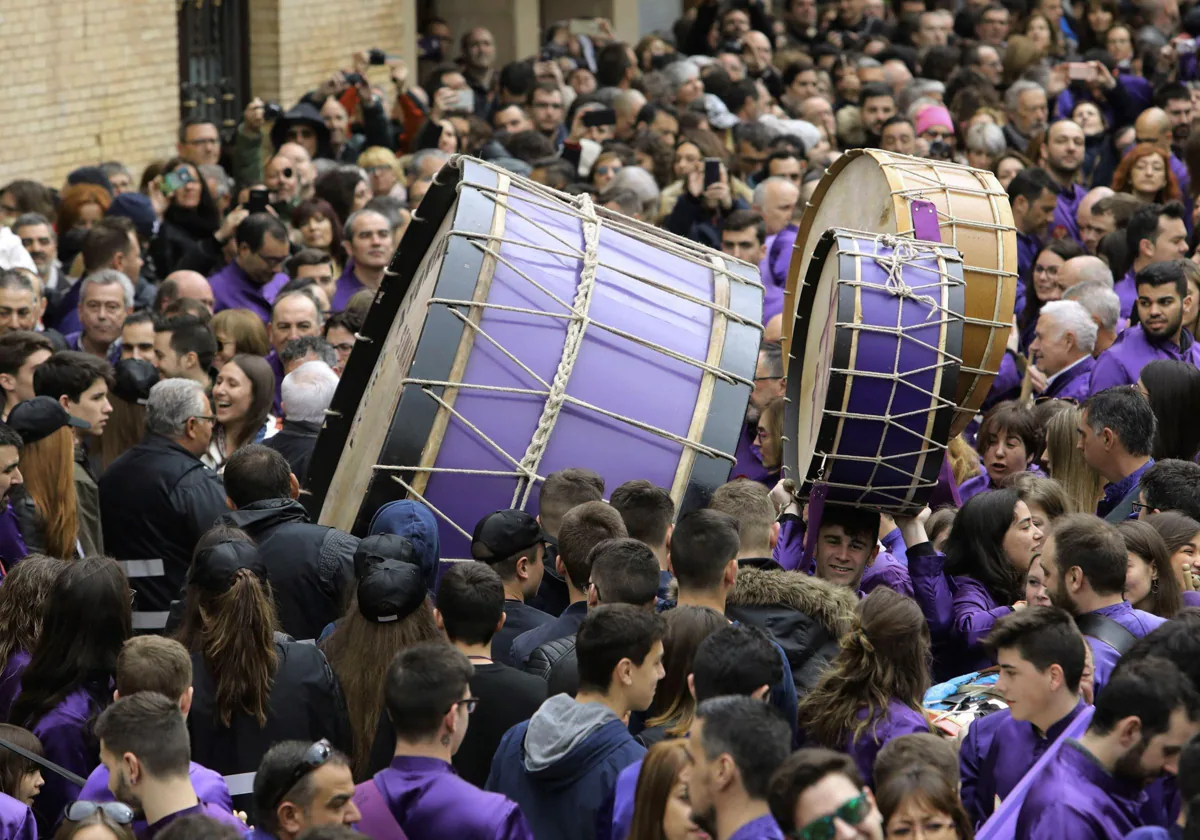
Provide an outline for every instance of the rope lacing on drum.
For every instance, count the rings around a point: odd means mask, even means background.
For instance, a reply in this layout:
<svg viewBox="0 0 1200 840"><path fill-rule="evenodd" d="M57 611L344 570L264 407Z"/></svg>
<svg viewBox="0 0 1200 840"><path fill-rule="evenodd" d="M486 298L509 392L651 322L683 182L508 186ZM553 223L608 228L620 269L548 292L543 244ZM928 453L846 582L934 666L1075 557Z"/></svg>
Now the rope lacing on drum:
<svg viewBox="0 0 1200 840"><path fill-rule="evenodd" d="M875 240L876 244L891 249L891 253L874 255L874 261L887 271L886 285L897 296L914 300L929 306L928 321L940 308L933 296L917 294L903 279L903 269L906 264L918 258L921 250L913 240L888 234L879 234Z"/></svg>

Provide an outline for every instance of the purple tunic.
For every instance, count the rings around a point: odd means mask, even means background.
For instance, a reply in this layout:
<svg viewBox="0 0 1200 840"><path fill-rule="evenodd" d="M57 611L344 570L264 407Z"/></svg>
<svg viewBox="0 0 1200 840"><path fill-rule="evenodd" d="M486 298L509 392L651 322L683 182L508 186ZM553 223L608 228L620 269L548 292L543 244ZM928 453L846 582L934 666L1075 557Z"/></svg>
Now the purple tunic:
<svg viewBox="0 0 1200 840"><path fill-rule="evenodd" d="M784 836L776 821L771 815L767 814L751 821L743 825L730 835L729 840L785 840Z"/></svg>
<svg viewBox="0 0 1200 840"><path fill-rule="evenodd" d="M747 478L765 485L770 489L769 478L769 472L762 463L761 456L754 444L757 428L744 423L742 432L735 455L737 459L730 476L730 480L741 477Z"/></svg>
<svg viewBox="0 0 1200 840"><path fill-rule="evenodd" d="M1113 291L1117 294L1120 301L1120 319L1127 324L1136 303L1137 297L1137 291L1135 279L1136 271L1132 266L1123 277L1114 283Z"/></svg>
<svg viewBox="0 0 1200 840"><path fill-rule="evenodd" d="M1132 493L1137 493L1141 477L1147 469L1154 464L1153 459L1149 459L1146 463L1129 475L1119 481L1106 486L1102 497L1097 506L1097 516L1106 517L1120 505L1122 501ZM1136 509L1131 509L1128 518L1136 518Z"/></svg>
<svg viewBox="0 0 1200 840"><path fill-rule="evenodd" d="M1033 781L1022 807L1017 821L1016 836L1025 840L1106 840L1125 837L1133 828L1141 824L1139 814L1146 797L1140 786L1117 779L1109 773L1076 740L1068 740Z"/></svg>
<svg viewBox="0 0 1200 840"><path fill-rule="evenodd" d="M330 305L332 311L337 312L343 311L355 293L367 287L358 280L354 272L355 262L351 257L347 262L342 274L337 279L333 298Z"/></svg>
<svg viewBox="0 0 1200 840"><path fill-rule="evenodd" d="M459 840L534 840L528 823L516 804L502 795L483 791L459 777L449 763L433 758L400 756L393 759L390 766L357 787L376 784L386 800L393 815L407 836L414 838L455 838Z"/></svg>
<svg viewBox="0 0 1200 840"><path fill-rule="evenodd" d="M1108 349L1104 351L1096 361L1090 380L1089 394L1093 394L1111 387L1135 384L1139 377L1141 369L1150 362L1159 359L1181 360L1200 367L1200 347L1186 330L1182 332L1179 346L1170 341L1152 342L1140 324L1125 329Z"/></svg>
<svg viewBox="0 0 1200 840"><path fill-rule="evenodd" d="M233 810L233 803L224 777L220 774L192 761L189 767L189 778L195 791L197 798L212 808L218 808L230 814ZM79 795L78 799L99 802L113 801L114 797L108 787L109 773L102 763L92 771ZM143 818L138 818L133 825L134 833L140 836L147 826Z"/></svg>
<svg viewBox="0 0 1200 840"><path fill-rule="evenodd" d="M986 468L981 466L982 472L978 475L964 481L959 488L960 496L964 504L971 498L983 492L998 489L997 485L993 482ZM1030 463L1025 471L1041 476L1041 470L1036 464Z"/></svg>
<svg viewBox="0 0 1200 840"><path fill-rule="evenodd" d="M913 584L903 554L897 555L885 550L880 552L875 559L864 571L860 586L862 593L867 594L879 587L884 587L909 597L914 597Z"/></svg>
<svg viewBox="0 0 1200 840"><path fill-rule="evenodd" d="M778 538L772 553L772 559L787 571L793 571L802 567L804 559L805 539L806 529L803 520L794 515L788 514L781 518Z"/></svg>
<svg viewBox="0 0 1200 840"><path fill-rule="evenodd" d="M279 290L288 283L289 277L283 273L277 273L264 285L256 284L235 260L209 278L214 298L214 312L237 308L248 309L260 317L266 324L270 319L271 307Z"/></svg>
<svg viewBox="0 0 1200 840"><path fill-rule="evenodd" d="M1015 720L1007 709L973 721L960 750L960 769L962 773L962 800L973 821L978 824L992 814L996 797L1003 801L1038 760L1088 705L1081 699L1071 711L1042 734L1028 721Z"/></svg>
<svg viewBox="0 0 1200 840"><path fill-rule="evenodd" d="M1187 590L1182 593L1183 606L1187 607L1200 607L1200 591L1190 590Z"/></svg>
<svg viewBox="0 0 1200 840"><path fill-rule="evenodd" d="M171 814L135 833L137 840L151 840L173 823L182 818L194 815L202 815L234 828L244 837L249 831L245 823L227 809L202 801L197 805Z"/></svg>
<svg viewBox="0 0 1200 840"><path fill-rule="evenodd" d="M1018 267L1018 278L1016 298L1014 306L1014 314L1019 315L1025 309L1025 299L1032 280L1032 271L1037 255L1041 249L1042 243L1037 237L1018 232L1017 237Z"/></svg>
<svg viewBox="0 0 1200 840"><path fill-rule="evenodd" d="M69 334L64 337L68 349L85 353L90 352L81 346L82 331L77 331ZM120 361L121 355L121 339L118 337L109 347L106 356L106 360L113 365Z"/></svg>
<svg viewBox="0 0 1200 840"><path fill-rule="evenodd" d="M93 694L84 688L77 688L31 728L42 744L46 758L85 778L100 764L99 746L92 733L92 727L103 707ZM80 787L53 773L46 773L44 786L36 798L38 812L46 817L51 823L55 822L65 806L79 797ZM111 697L113 687L109 685L105 697ZM101 689L94 690L98 695Z"/></svg>
<svg viewBox="0 0 1200 840"><path fill-rule="evenodd" d="M790 261L798 231L798 225L789 225L778 233L767 237L764 258L759 265L761 279L765 287L773 287L782 291L786 285Z"/></svg>
<svg viewBox="0 0 1200 840"><path fill-rule="evenodd" d="M6 794L0 793L0 840L37 840L38 836L37 824L31 809L22 802Z"/></svg>
<svg viewBox="0 0 1200 840"><path fill-rule="evenodd" d="M1041 398L1071 400L1080 403L1089 396L1090 380L1091 373L1095 365L1095 360L1089 355L1084 357L1072 366L1058 373L1039 396Z"/></svg>
<svg viewBox="0 0 1200 840"><path fill-rule="evenodd" d="M1078 184L1072 184L1069 189L1061 191L1058 196L1052 222L1051 237L1056 239L1057 229L1061 228L1064 233L1080 244L1082 243L1078 227L1077 216L1079 204L1086 195L1086 190Z"/></svg>
<svg viewBox="0 0 1200 840"><path fill-rule="evenodd" d="M870 786L873 782L873 766L878 753L886 743L895 738L908 734L931 732L930 727L924 715L895 699L890 699L886 710L883 715L867 725L864 731L856 738L851 734L847 736L845 750L855 762L866 784ZM867 709L862 709L857 717L861 720L866 717Z"/></svg>
<svg viewBox="0 0 1200 840"><path fill-rule="evenodd" d="M1136 609L1127 600L1114 605L1095 610L1096 614L1106 616L1121 625L1136 637L1140 639L1166 622L1164 618ZM1094 662L1094 691L1097 696L1111 676L1112 672L1120 658L1120 654L1113 648L1104 642L1089 636L1085 636L1092 650Z"/></svg>
<svg viewBox="0 0 1200 840"><path fill-rule="evenodd" d="M274 349L272 349L269 354L265 357L273 372L275 377L275 388L273 408L273 414L277 417L282 417L281 389L283 379L285 375L283 363Z"/></svg>
<svg viewBox="0 0 1200 840"><path fill-rule="evenodd" d="M10 501L0 516L0 560L6 568L13 566L27 555L28 551L21 535L15 513Z"/></svg>
<svg viewBox="0 0 1200 840"><path fill-rule="evenodd" d="M1023 376L1016 363L1016 356L1011 352L1005 352L996 376L981 407L981 413L985 413L992 407L1001 402L1019 397Z"/></svg>
<svg viewBox="0 0 1200 840"><path fill-rule="evenodd" d="M29 653L21 649L11 654L3 669L0 673L0 720L8 720L12 705L20 691L21 683L21 677L31 658Z"/></svg>

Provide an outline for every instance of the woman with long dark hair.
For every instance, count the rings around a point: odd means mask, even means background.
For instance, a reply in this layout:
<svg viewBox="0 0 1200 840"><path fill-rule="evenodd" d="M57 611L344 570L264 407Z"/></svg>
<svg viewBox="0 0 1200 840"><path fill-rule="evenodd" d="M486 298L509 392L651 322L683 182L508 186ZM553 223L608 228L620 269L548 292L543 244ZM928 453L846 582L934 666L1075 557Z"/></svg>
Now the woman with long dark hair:
<svg viewBox="0 0 1200 840"><path fill-rule="evenodd" d="M220 213L205 180L194 165L180 158L174 158L167 163L162 176L157 181L157 191L166 204L158 231L150 243L149 252L159 276L164 278L176 269L186 254L201 243L211 239L221 227Z"/></svg>
<svg viewBox="0 0 1200 840"><path fill-rule="evenodd" d="M0 692L0 719L7 720L12 704L20 690L21 676L30 661L31 654L41 634L45 604L58 576L67 567L67 561L43 555L29 555L8 572L0 589Z"/></svg>
<svg viewBox="0 0 1200 840"><path fill-rule="evenodd" d="M1200 415L1200 369L1190 363L1172 359L1156 359L1142 368L1137 383L1138 389L1144 393L1155 415L1156 428L1153 457L1156 461L1169 458L1194 461L1200 453L1200 423L1195 422Z"/></svg>
<svg viewBox="0 0 1200 840"><path fill-rule="evenodd" d="M632 821L628 840L704 840L708 836L694 823L687 794L690 763L685 743L679 739L657 743L647 752L638 776Z"/></svg>
<svg viewBox="0 0 1200 840"><path fill-rule="evenodd" d="M993 664L982 643L997 619L1013 611L1012 605L1023 598L1027 573L1044 537L1032 520L1032 515L1016 489L1009 488L982 493L969 500L958 513L944 547L944 557L932 551L920 520L897 519L905 539L915 596L927 618L934 645L935 675L939 679L973 671Z"/></svg>
<svg viewBox="0 0 1200 840"><path fill-rule="evenodd" d="M419 565L372 553L375 559L357 569L359 580L345 617L337 623L333 633L320 645L338 679L345 697L354 741L352 756L356 778L369 776L369 756L383 709L384 685L388 667L399 652L415 644L440 639L425 581ZM375 544L380 546L402 538L387 534L386 539L376 539Z"/></svg>
<svg viewBox="0 0 1200 840"><path fill-rule="evenodd" d="M267 436L268 428L267 420L274 398L275 377L268 362L262 357L239 353L220 369L212 389L212 406L216 420L209 449L202 458L205 464L219 471L233 453L244 445L261 442Z"/></svg>
<svg viewBox="0 0 1200 840"><path fill-rule="evenodd" d="M1200 575L1200 523L1183 513L1176 511L1166 511L1148 516L1144 521L1154 527L1164 541L1168 555L1168 564L1179 585L1184 606L1200 606Z"/></svg>
<svg viewBox="0 0 1200 840"><path fill-rule="evenodd" d="M217 525L198 542L189 573L183 622L177 637L192 652L194 697L188 719L193 760L225 776L236 807L243 809L251 805L253 774L270 746L282 740L316 741L326 737L340 751L348 752L351 741L345 707L338 684L323 654L312 644L301 644L280 633L265 565L247 534L237 529Z"/></svg>
<svg viewBox="0 0 1200 840"><path fill-rule="evenodd" d="M111 703L118 655L132 632L132 591L122 567L110 557L89 557L67 564L57 578L46 602L42 630L21 679L21 689L11 709L10 722L30 730L41 741L48 759L86 778L100 762L99 747L91 731L96 717ZM77 797L81 788L52 773L36 798L35 809L43 826L52 826L66 804Z"/></svg>
<svg viewBox="0 0 1200 840"><path fill-rule="evenodd" d="M1128 557L1128 563L1125 588L1125 599L1136 608L1168 619L1174 617L1183 606L1179 582L1170 566L1170 554L1162 537L1150 523L1137 520L1125 520L1117 526L1124 540Z"/></svg>
<svg viewBox="0 0 1200 840"><path fill-rule="evenodd" d="M654 700L646 712L646 728L638 735L644 745L654 744L666 738L680 738L685 736L693 720L696 703L688 684L688 677L691 672L697 649L708 636L730 623L724 616L707 607L679 606L666 613L667 630L663 640L665 675L656 688Z"/></svg>
<svg viewBox="0 0 1200 840"><path fill-rule="evenodd" d="M866 782L870 785L875 757L886 742L905 734L931 731L921 709L924 695L930 684L930 637L922 611L912 599L885 588L877 588L858 604L854 626L842 640L839 652L814 689L802 699L799 708L799 729L810 743L849 753L856 763Z"/></svg>

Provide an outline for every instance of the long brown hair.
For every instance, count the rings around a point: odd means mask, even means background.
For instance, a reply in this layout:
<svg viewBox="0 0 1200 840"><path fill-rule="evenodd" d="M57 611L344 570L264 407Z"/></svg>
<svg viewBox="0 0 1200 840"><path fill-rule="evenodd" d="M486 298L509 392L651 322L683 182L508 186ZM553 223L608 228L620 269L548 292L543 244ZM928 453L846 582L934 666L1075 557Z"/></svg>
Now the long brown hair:
<svg viewBox="0 0 1200 840"><path fill-rule="evenodd" d="M100 439L99 456L102 471L121 455L141 441L145 433L146 406L136 403L130 403L110 392L109 397L112 410Z"/></svg>
<svg viewBox="0 0 1200 840"><path fill-rule="evenodd" d="M800 703L799 726L811 738L830 749L843 749L848 735L857 740L870 727L874 728L887 714L889 701L897 701L917 711L921 710L924 695L930 684L930 635L923 613L914 600L881 586L859 602L853 629L843 637L838 655L817 685Z"/></svg>
<svg viewBox="0 0 1200 840"><path fill-rule="evenodd" d="M242 711L255 719L260 727L265 726L271 690L278 667L278 656L273 638L278 625L270 584L260 580L249 570L243 569L236 574L231 587L223 593L207 592L195 586L188 586L185 617L177 638L191 651L201 653L213 679L217 712L223 726L230 726L234 714ZM224 541L253 542L243 530L217 525L206 533L197 544L193 559L198 553Z"/></svg>
<svg viewBox="0 0 1200 840"><path fill-rule="evenodd" d="M958 794L944 775L931 766L917 764L893 774L883 781L875 791L877 804L883 817L883 824L885 831L892 816L906 801L914 798L922 805L932 811L943 813L950 817L955 827L958 840L973 840L974 835L972 827Z"/></svg>
<svg viewBox="0 0 1200 840"><path fill-rule="evenodd" d="M211 325L214 335L222 335L227 339L233 341L235 348L235 355L242 354L265 356L270 352L269 338L261 319L254 313L246 309L226 309L213 315Z"/></svg>
<svg viewBox="0 0 1200 840"><path fill-rule="evenodd" d="M66 559L75 557L78 526L77 499L74 482L74 438L70 429L64 426L46 437L25 445L21 455L21 472L24 479L24 491L31 497L44 524L45 532L44 543L47 554Z"/></svg>
<svg viewBox="0 0 1200 840"><path fill-rule="evenodd" d="M38 765L6 748L0 751L0 792L20 801L20 787L25 776L40 769ZM16 745L40 757L45 755L40 739L27 729L9 724L0 724L0 738Z"/></svg>
<svg viewBox="0 0 1200 840"><path fill-rule="evenodd" d="M327 640L320 646L341 686L345 699L354 736L353 764L356 778L367 776L369 755L383 706L384 686L388 666L400 651L419 643L441 639L428 596L418 609L398 621L386 623L371 622L360 613L356 593L352 598L347 613Z"/></svg>
<svg viewBox="0 0 1200 840"><path fill-rule="evenodd" d="M1170 561L1171 555L1164 540L1154 525L1145 521L1128 520L1117 524L1123 538L1127 552L1138 556L1156 572L1148 598L1148 612L1167 619L1173 618L1183 607L1181 588Z"/></svg>
<svg viewBox="0 0 1200 840"><path fill-rule="evenodd" d="M647 751L637 781L632 819L628 840L665 840L663 825L666 806L673 790L679 782L681 772L689 763L686 744L679 740L669 740L654 745Z"/></svg>
<svg viewBox="0 0 1200 840"><path fill-rule="evenodd" d="M1082 453L1078 448L1079 428L1082 412L1079 407L1073 406L1052 416L1046 426L1046 453L1052 477L1064 488L1071 503L1071 513L1093 513L1102 494L1103 480L1087 465Z"/></svg>
<svg viewBox="0 0 1200 840"><path fill-rule="evenodd" d="M688 686L688 676L691 672L698 647L711 634L728 625L728 620L711 608L692 606L679 606L666 613L667 630L663 640L665 675L658 685L653 702L647 710L646 728L670 725L667 733L669 737L682 737L690 727L694 716L696 701Z"/></svg>
<svg viewBox="0 0 1200 840"><path fill-rule="evenodd" d="M240 429L240 439L236 441L227 441L225 455L230 457L236 449L253 442L265 423L273 402L275 381L274 372L264 358L247 354L239 353L229 362L236 365L247 378L252 388L252 398L246 416ZM230 446L234 442L237 446Z"/></svg>
<svg viewBox="0 0 1200 840"><path fill-rule="evenodd" d="M58 576L68 566L68 561L54 557L35 554L26 557L9 571L0 590L0 668L17 651L32 653L41 632L44 606Z"/></svg>

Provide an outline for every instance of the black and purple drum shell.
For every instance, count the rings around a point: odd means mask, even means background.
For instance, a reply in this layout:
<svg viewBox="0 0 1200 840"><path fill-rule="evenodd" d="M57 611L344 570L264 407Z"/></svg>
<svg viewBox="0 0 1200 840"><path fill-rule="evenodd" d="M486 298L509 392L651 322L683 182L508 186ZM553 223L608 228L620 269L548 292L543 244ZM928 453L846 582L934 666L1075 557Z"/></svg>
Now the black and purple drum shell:
<svg viewBox="0 0 1200 840"><path fill-rule="evenodd" d="M487 300L489 304L562 312L552 300L500 260L487 257L477 244L500 229L499 254L569 303L576 293L583 262L512 244L533 241L553 249L565 241L583 246L583 225L566 199L471 158L456 157L437 175L398 248L362 328L314 450L303 500L313 518L364 536L377 509L392 501L415 497L401 482L416 488L439 511L442 559L470 559L468 532L489 512L510 507L523 486L494 448L430 397L454 391L454 408L519 461L543 412L544 395L429 386L428 382L470 382L511 389L537 388L536 382L479 334L465 352L463 316L475 311L481 327L549 382L563 353L568 321L512 311L424 301L431 297L451 301ZM743 426L760 343L763 290L755 268L689 242L667 239L644 226L633 236L611 217L600 231L600 263L589 316L694 359L705 360L733 377L718 377L594 325L587 328L566 390L574 398L733 455ZM570 466L593 469L606 480L606 495L625 481L640 477L671 490L679 514L706 505L715 489L728 480L733 460L699 452L685 458L682 444L577 405L564 404L537 471L541 477ZM729 297L718 344L715 312L636 279L645 276L711 302L716 286L718 265ZM353 459L354 483L339 474L339 461ZM536 515L539 485L533 487L524 508ZM499 210L493 193L506 195L507 211ZM416 326L397 337L398 321ZM689 248L690 260L670 249ZM531 189L543 190L537 203Z"/></svg>
<svg viewBox="0 0 1200 840"><path fill-rule="evenodd" d="M902 297L886 286L888 271L870 255L889 256L893 251L875 234L830 228L819 239L800 293L788 371L784 458L804 497L818 478L828 486L827 502L905 514L920 511L937 483L955 413L955 398L961 364L965 291L961 256L952 246L906 240L904 247L920 249L918 257L904 267L902 275L917 296L933 297L939 306L931 307L912 296Z"/></svg>

